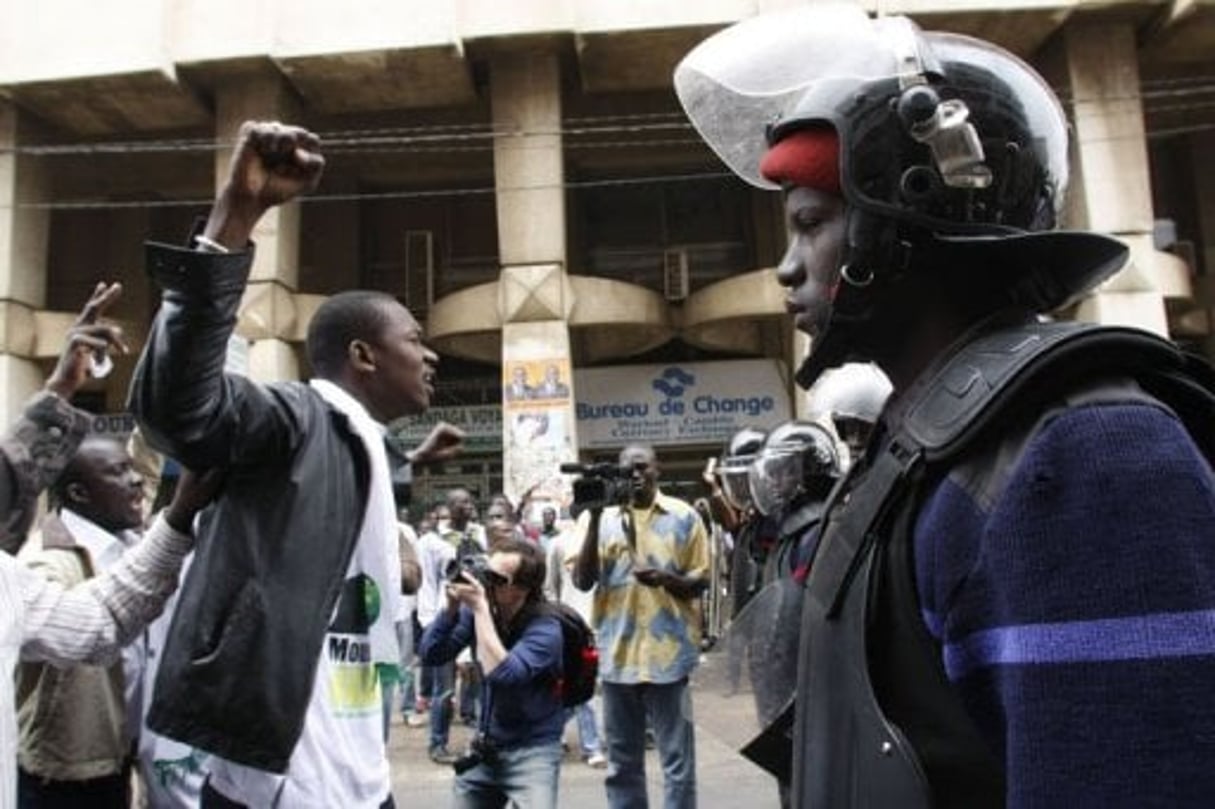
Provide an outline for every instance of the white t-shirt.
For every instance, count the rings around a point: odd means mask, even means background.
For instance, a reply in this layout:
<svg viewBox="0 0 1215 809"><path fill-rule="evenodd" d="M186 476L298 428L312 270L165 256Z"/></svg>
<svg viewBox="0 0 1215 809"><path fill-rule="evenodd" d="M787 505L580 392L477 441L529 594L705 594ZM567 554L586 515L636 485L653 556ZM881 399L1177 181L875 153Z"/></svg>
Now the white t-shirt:
<svg viewBox="0 0 1215 809"><path fill-rule="evenodd" d="M286 775L278 775L213 757L211 761L211 786L226 797L252 807L281 807L285 809L378 809L390 794L390 776L383 735L380 682L370 655L369 633L347 622L349 599L363 599L356 551L324 643L301 735L290 758Z"/></svg>
<svg viewBox="0 0 1215 809"><path fill-rule="evenodd" d="M399 622L409 620L417 605L417 593L407 595L402 594L399 600L395 620ZM399 522L400 537L413 550L414 558L420 561L418 545L419 541L416 532L409 524Z"/></svg>
<svg viewBox="0 0 1215 809"><path fill-rule="evenodd" d="M96 574L107 571L120 560L124 551L138 542L140 536L132 531L125 531L115 534L71 510L65 508L60 511L60 519L77 544L85 549L94 563ZM143 721L143 680L147 657L147 637L145 631L122 649L122 664L124 683L124 701L126 710L125 735L128 743L135 741Z"/></svg>
<svg viewBox="0 0 1215 809"><path fill-rule="evenodd" d="M428 532L419 539L418 546L419 563L422 571L422 582L417 595L417 611L419 623L423 628L428 627L444 604L443 573L448 562L456 557L455 547L433 532Z"/></svg>
<svg viewBox="0 0 1215 809"><path fill-rule="evenodd" d="M581 547L577 544L575 534L568 529L562 531L552 539L549 547L547 560L550 596L573 608L589 625L591 621L594 593L594 588L585 592L578 589L572 581L572 570Z"/></svg>

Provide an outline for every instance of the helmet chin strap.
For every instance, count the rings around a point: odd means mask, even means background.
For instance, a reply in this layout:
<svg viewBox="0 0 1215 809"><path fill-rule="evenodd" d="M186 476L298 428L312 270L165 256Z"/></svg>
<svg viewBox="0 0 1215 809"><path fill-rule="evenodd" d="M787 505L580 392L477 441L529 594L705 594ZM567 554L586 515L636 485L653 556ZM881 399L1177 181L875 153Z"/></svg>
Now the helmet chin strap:
<svg viewBox="0 0 1215 809"><path fill-rule="evenodd" d="M831 314L825 327L812 345L811 352L795 374L795 380L800 387L807 388L826 370L854 359L868 360L865 335L874 315L875 304L883 289L902 275L909 265L913 248L911 244L899 238L897 221L850 206L846 226L846 241L839 270L839 279L833 287Z"/></svg>
<svg viewBox="0 0 1215 809"><path fill-rule="evenodd" d="M853 360L868 360L861 337L864 332L864 326L869 322L871 310L867 308L863 314L845 314L833 308L828 324L812 345L810 353L802 363L795 374L795 381L802 389L809 389L824 371ZM841 284L841 293L847 295L844 288Z"/></svg>

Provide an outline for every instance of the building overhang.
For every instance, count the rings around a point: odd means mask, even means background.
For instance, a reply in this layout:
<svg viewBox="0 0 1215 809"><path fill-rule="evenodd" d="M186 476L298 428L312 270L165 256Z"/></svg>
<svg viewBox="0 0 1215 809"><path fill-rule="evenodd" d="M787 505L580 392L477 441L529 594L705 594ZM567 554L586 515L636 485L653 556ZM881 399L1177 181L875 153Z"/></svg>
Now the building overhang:
<svg viewBox="0 0 1215 809"><path fill-rule="evenodd" d="M649 288L610 279L577 275L567 275L572 299L568 320L575 363L583 365L640 355L678 336L702 348L746 354L767 353L779 336L784 315L783 294L770 269L741 274L698 290L680 304L673 304ZM490 282L455 292L431 305L426 338L440 352L494 364L501 362L501 318L499 282Z"/></svg>
<svg viewBox="0 0 1215 809"><path fill-rule="evenodd" d="M263 4L238 33L216 23L216 12L208 2L150 9L138 25L114 26L114 12L104 4L81 4L80 13L51 15L17 7L0 35L0 92L70 134L96 136L205 126L211 119L207 96L217 76L241 71L248 63L271 64L318 115L470 104L480 96L477 62L505 49L541 47L571 53L578 85L587 93L667 91L675 63L709 33L755 13L755 3L724 0L695 3L635 4L607 0L506 4L477 0L448 0L419 7L414 4L383 5L344 14L339 24L327 25L289 5ZM1138 33L1143 78L1181 75L1215 55L1215 0L881 0L861 2L871 13L909 14L925 28L954 31L991 40L1031 60L1059 30L1073 20L1115 20L1132 25Z"/></svg>

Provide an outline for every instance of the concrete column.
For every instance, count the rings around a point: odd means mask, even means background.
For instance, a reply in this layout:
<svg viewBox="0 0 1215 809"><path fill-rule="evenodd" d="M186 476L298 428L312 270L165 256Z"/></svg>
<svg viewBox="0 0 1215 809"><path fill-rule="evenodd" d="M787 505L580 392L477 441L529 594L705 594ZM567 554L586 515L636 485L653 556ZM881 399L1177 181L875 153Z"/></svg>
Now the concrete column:
<svg viewBox="0 0 1215 809"><path fill-rule="evenodd" d="M568 321L573 302L565 267L565 223L559 62L555 53L523 52L497 55L491 62L492 114L496 136L494 152L499 251L502 263L498 301L503 327L502 342L504 414L503 445L505 492L516 501L531 489L534 498L563 502L568 500L568 481L557 472L560 463L576 459L577 447L572 367ZM519 373L536 391L546 375L559 379L558 395L511 396L509 386Z"/></svg>
<svg viewBox="0 0 1215 809"><path fill-rule="evenodd" d="M242 306L236 332L250 340L250 377L263 382L298 379L300 375L299 363L288 341L295 332L296 310L294 296L298 288L300 225L299 202L292 202L267 211L252 234L258 250ZM242 77L216 89L216 130L218 141L234 143L242 123L247 120L280 120L287 123L299 121L299 102L291 89L277 73ZM216 190L226 181L232 149L219 149L216 154Z"/></svg>
<svg viewBox="0 0 1215 809"><path fill-rule="evenodd" d="M107 235L98 242L100 264L94 270L100 280L121 280L123 285L122 296L108 314L108 318L122 321L133 353L114 357L115 369L104 381L105 412L114 413L125 411L127 396L146 326L159 301L159 294L153 295L152 282L142 269L144 264L144 244L149 232L150 211L146 208L115 209L106 214ZM64 306L74 316L84 300L65 302ZM124 272L119 279L120 268L135 268ZM62 335L56 335L57 343Z"/></svg>
<svg viewBox="0 0 1215 809"><path fill-rule="evenodd" d="M1208 334L1204 347L1207 358L1215 361L1215 286L1211 281L1215 276L1215 177L1207 167L1215 150L1215 132L1205 131L1192 134L1188 137L1189 161L1193 171L1198 243L1195 257L1197 266L1192 269L1198 274L1195 292L1196 302L1206 310Z"/></svg>
<svg viewBox="0 0 1215 809"><path fill-rule="evenodd" d="M791 409L795 419L809 419L812 415L812 409L806 391L801 388L793 378L799 368L809 355L811 343L809 336L792 327L791 348L791 362L789 366L791 372L789 382L793 405Z"/></svg>
<svg viewBox="0 0 1215 809"><path fill-rule="evenodd" d="M1071 114L1075 141L1072 183L1066 224L1116 235L1131 247L1131 260L1126 268L1081 304L1076 314L1080 320L1133 325L1167 335L1167 319L1160 287L1154 275L1153 218L1150 177L1141 96L1135 30L1130 24L1119 22L1083 21L1068 24L1057 39L1052 56L1072 99Z"/></svg>
<svg viewBox="0 0 1215 809"><path fill-rule="evenodd" d="M1198 235L1201 241L1196 257L1199 266L1194 268L1199 274L1208 275L1215 274L1215 174L1209 170L1209 163L1215 151L1215 131L1208 130L1189 135L1189 161L1193 171L1195 196L1198 224Z"/></svg>
<svg viewBox="0 0 1215 809"><path fill-rule="evenodd" d="M49 200L48 184L39 158L12 151L22 145L25 126L21 113L10 103L0 97L0 387L0 429L12 423L25 400L42 385L45 375L35 361L35 338L34 313L45 305L47 284L47 249L49 226L49 210L29 206Z"/></svg>

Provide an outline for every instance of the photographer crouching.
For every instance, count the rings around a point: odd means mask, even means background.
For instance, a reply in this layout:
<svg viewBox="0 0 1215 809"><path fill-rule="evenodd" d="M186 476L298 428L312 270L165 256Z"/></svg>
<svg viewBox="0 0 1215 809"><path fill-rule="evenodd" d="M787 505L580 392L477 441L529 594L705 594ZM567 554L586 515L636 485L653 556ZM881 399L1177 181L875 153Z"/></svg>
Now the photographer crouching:
<svg viewBox="0 0 1215 809"><path fill-rule="evenodd" d="M546 573L544 557L538 547L528 541L511 539L499 543L488 557L473 557L451 568L446 586L447 609L440 613L425 631L419 648L423 664L438 665L451 660L465 647L476 641L476 653L483 669L482 710L477 734L468 753L455 762L454 807L505 807L509 800L520 809L554 809L557 804L558 778L562 756L561 737L565 715L558 686L562 671L563 642L560 621L546 611L542 588Z"/></svg>

